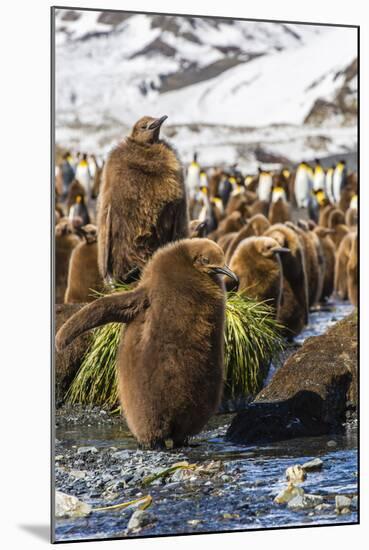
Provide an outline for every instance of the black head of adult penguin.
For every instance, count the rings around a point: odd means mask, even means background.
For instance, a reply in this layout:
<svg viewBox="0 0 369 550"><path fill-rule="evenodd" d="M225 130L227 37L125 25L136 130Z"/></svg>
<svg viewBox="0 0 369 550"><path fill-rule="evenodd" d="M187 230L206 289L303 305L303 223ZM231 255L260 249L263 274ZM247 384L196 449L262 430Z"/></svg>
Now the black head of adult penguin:
<svg viewBox="0 0 369 550"><path fill-rule="evenodd" d="M83 308L68 320L57 333L56 344L58 349L63 349L83 332L110 322L127 323L122 332L117 360L121 404L129 427L140 444L154 448L163 447L165 440L172 439L175 446L184 444L188 436L198 433L217 410L221 399L224 375L224 341L225 293L221 275L236 277L225 264L224 254L217 244L207 239L185 239L168 245L158 250L144 268L140 282L136 288L128 292L118 292L99 299Z"/></svg>
<svg viewBox="0 0 369 550"><path fill-rule="evenodd" d="M131 133L130 138L136 142L142 144L150 144L155 143L159 141L161 127L164 122L168 117L165 115L159 118L154 118L149 116L145 116L139 119L134 125Z"/></svg>

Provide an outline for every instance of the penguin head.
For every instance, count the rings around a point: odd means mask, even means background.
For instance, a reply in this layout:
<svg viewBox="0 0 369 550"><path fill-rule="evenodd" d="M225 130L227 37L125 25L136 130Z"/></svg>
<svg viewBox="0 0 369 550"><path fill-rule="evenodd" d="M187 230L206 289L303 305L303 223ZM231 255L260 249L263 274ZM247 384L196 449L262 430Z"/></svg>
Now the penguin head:
<svg viewBox="0 0 369 550"><path fill-rule="evenodd" d="M198 272L202 275L218 278L219 275L225 275L233 280L236 287L238 287L239 281L237 276L225 263L225 258L224 253L220 246L215 242L205 238L201 239L195 238L190 241L189 248L189 252L193 267Z"/></svg>
<svg viewBox="0 0 369 550"><path fill-rule="evenodd" d="M274 238L262 236L256 237L250 237L257 253L264 257L269 258L274 258L277 254L282 253L289 253L290 251L288 248L280 246L280 244Z"/></svg>
<svg viewBox="0 0 369 550"><path fill-rule="evenodd" d="M77 231L76 231L80 236L86 240L87 244L92 244L96 242L97 240L97 228L95 225L91 224L86 224L86 225L79 227Z"/></svg>
<svg viewBox="0 0 369 550"><path fill-rule="evenodd" d="M75 201L77 204L81 204L83 202L83 198L82 195L77 195L75 199Z"/></svg>
<svg viewBox="0 0 369 550"><path fill-rule="evenodd" d="M156 118L145 116L138 120L133 127L130 138L140 144L150 144L158 142L160 133L160 128L163 123L168 117L165 115L159 118Z"/></svg>

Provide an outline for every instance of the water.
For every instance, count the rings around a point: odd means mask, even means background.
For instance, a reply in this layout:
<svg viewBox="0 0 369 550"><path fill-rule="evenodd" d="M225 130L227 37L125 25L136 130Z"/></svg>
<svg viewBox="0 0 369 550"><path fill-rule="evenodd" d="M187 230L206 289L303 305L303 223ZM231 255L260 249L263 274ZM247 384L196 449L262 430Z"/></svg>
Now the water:
<svg viewBox="0 0 369 550"><path fill-rule="evenodd" d="M258 446L236 446L223 439L232 415L219 415L210 422L207 430L194 440L194 445L181 450L162 453L138 451L135 441L122 423L100 424L93 422L89 425L61 425L55 434L59 442L56 451L66 457L57 468L56 488L76 496L96 507L132 499L140 495L151 494L153 503L149 510L156 518L154 522L140 532L138 536L223 531L306 525L321 525L357 522L357 511L338 516L335 511L334 500L336 494L356 495L358 464L356 428L351 428L343 435L304 438ZM123 487L116 498L109 503L102 494L104 486L101 476L109 474L115 479L119 479L124 471L137 471L145 467L150 471L166 467L176 461L185 459L191 463L202 464L214 460L223 462L221 474L211 478L164 483L160 480L148 488L141 488L139 482ZM111 512L95 512L86 518L57 520L56 525L56 540L71 540L124 537L132 509ZM305 462L316 457L322 458L324 464L321 472L310 472L302 486L306 493L321 495L328 506L322 510L293 511L272 501L286 484L285 473L287 467ZM296 340L301 343L306 337L323 333L332 324L350 313L351 306L340 302L312 314L310 324ZM81 467L91 472L90 479L70 485L68 470L79 465L77 451L79 446L94 446L97 450ZM118 450L127 450L127 459L117 466L112 455ZM327 444L333 440L337 444L333 447Z"/></svg>

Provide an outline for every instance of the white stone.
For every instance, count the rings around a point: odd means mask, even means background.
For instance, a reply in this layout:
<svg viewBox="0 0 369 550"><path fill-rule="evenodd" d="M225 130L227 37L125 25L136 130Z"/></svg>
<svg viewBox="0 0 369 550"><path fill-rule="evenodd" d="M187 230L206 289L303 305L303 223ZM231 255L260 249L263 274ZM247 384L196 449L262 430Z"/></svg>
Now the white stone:
<svg viewBox="0 0 369 550"><path fill-rule="evenodd" d="M68 495L59 491L56 491L55 500L55 518L72 517L82 517L86 516L91 512L92 508L90 505L81 501L77 497L70 495Z"/></svg>

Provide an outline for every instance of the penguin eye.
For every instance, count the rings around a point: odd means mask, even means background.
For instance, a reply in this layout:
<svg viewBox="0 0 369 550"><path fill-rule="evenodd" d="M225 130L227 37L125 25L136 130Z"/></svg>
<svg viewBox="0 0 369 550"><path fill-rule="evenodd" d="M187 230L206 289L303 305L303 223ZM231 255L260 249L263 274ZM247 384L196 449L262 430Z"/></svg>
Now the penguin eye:
<svg viewBox="0 0 369 550"><path fill-rule="evenodd" d="M202 263L206 265L207 264L209 264L209 259L206 257L202 257Z"/></svg>

